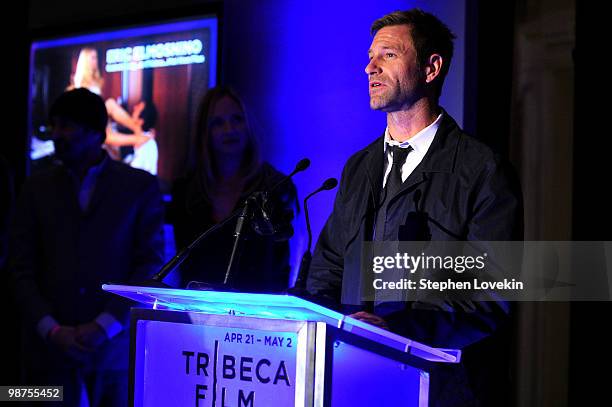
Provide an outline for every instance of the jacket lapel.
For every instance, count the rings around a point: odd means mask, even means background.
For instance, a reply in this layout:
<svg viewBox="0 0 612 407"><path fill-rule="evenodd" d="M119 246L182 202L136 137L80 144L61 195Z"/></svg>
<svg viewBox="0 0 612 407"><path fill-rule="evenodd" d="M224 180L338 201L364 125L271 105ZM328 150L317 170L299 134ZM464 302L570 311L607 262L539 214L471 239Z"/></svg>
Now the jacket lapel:
<svg viewBox="0 0 612 407"><path fill-rule="evenodd" d="M112 167L114 163L111 162L112 158L108 157L104 159L109 160L104 163L102 168L96 179L92 197L89 203L87 210L83 212L86 215L95 211L100 204L106 196L111 195L111 189L119 186L117 185L113 185L110 178L109 173L114 170Z"/></svg>
<svg viewBox="0 0 612 407"><path fill-rule="evenodd" d="M428 179L428 173L435 173L439 172L446 173L450 173L453 171L457 148L459 140L458 133L458 127L455 121L443 110L443 116L433 141L425 156L419 164L393 196L392 199L412 189L417 185Z"/></svg>
<svg viewBox="0 0 612 407"><path fill-rule="evenodd" d="M460 131L458 126L454 120L443 110L443 116L433 141L425 156L414 172L437 173L435 172L452 173L455 167L455 163L458 145L460 140Z"/></svg>
<svg viewBox="0 0 612 407"><path fill-rule="evenodd" d="M391 198L392 199L410 190L417 185L427 180L427 177L424 172L415 169L403 183L402 185Z"/></svg>
<svg viewBox="0 0 612 407"><path fill-rule="evenodd" d="M376 210L381 203L381 195L383 181L384 159L384 132L383 135L367 148L368 156L366 159L366 172L370 188L370 196Z"/></svg>
<svg viewBox="0 0 612 407"><path fill-rule="evenodd" d="M55 186L54 188L53 195L64 197L62 201L62 206L67 209L69 213L80 215L81 213L78 197L78 192L75 179L64 165L58 167L54 177L55 181L49 184Z"/></svg>

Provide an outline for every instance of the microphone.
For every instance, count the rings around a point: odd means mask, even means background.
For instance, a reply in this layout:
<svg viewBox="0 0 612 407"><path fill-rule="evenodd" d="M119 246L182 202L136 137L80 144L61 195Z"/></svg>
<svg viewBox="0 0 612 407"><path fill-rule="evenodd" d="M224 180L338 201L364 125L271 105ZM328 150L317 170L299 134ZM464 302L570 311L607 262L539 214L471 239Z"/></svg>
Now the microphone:
<svg viewBox="0 0 612 407"><path fill-rule="evenodd" d="M309 167L311 163L308 158L304 158L299 161L296 165L294 169L289 175L285 176L282 180L278 182L271 188L267 192L269 193L274 191L283 184L292 178L296 174L305 170ZM254 195L262 192L256 192L247 199L253 199Z"/></svg>
<svg viewBox="0 0 612 407"><path fill-rule="evenodd" d="M163 279L179 266L189 255L192 249L197 247L202 240L234 219L235 217L241 215L236 227L235 236L240 237L241 232L247 212L245 209L249 210L249 204L254 198L255 193L250 196L243 205L244 208L239 208L227 218L221 222L213 226L202 233L192 242L179 252L169 261L148 281L141 285L160 287L169 287L163 283ZM310 165L310 159L304 158L297 163L293 171L270 189L270 191L273 191L297 173L306 170ZM228 279L230 270L237 246L236 242L233 249L232 256L224 281L224 286Z"/></svg>
<svg viewBox="0 0 612 407"><path fill-rule="evenodd" d="M297 173L303 171L309 167L311 163L309 159L308 158L304 158L297 163L296 166L292 172L286 178L290 178Z"/></svg>
<svg viewBox="0 0 612 407"><path fill-rule="evenodd" d="M338 183L337 179L333 178L328 178L318 189L307 195L303 202L308 236L308 242L307 249L303 255L302 258L295 285L288 292L292 294L302 294L305 292L309 269L312 258L311 248L312 244L312 234L307 203L308 199L319 192L326 190L330 190L336 187Z"/></svg>
<svg viewBox="0 0 612 407"><path fill-rule="evenodd" d="M257 192L250 195L247 199L243 207L239 212L240 214L234 232L234 242L229 262L224 278L223 285L227 285L233 270L235 262L239 254L239 245L244 225L253 212L252 206L257 203L257 197L265 194L261 192ZM310 166L310 159L304 158L297 163L293 171L272 187L268 192L269 193L274 191L290 179L296 174L305 170ZM269 218L266 213L261 210L263 213L264 222L269 222L263 229L272 230L274 229Z"/></svg>
<svg viewBox="0 0 612 407"><path fill-rule="evenodd" d="M318 189L306 196L304 200L304 205L306 222L308 235L308 239L307 252L310 253L312 244L312 235L308 209L307 202L309 198L318 193L325 190L330 190L336 187L338 183L337 179L333 178L328 178Z"/></svg>
<svg viewBox="0 0 612 407"><path fill-rule="evenodd" d="M272 222L268 206L268 201L272 192L290 179L297 173L306 170L310 165L310 160L306 158L299 161L293 171L276 184L268 191L256 192L250 197L251 201L258 211L255 213L253 227L257 233L263 236L267 236L272 235L277 232ZM285 240L292 236L288 236Z"/></svg>

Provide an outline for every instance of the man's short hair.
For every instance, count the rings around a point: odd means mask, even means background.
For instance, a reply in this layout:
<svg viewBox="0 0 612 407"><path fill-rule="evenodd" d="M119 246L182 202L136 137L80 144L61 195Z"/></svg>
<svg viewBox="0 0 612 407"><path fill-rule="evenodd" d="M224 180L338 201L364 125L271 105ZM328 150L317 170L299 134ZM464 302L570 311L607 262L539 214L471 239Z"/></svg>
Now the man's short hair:
<svg viewBox="0 0 612 407"><path fill-rule="evenodd" d="M448 27L435 16L420 9L415 8L404 11L396 11L386 15L374 21L371 27L371 34L374 35L381 29L388 26L408 25L412 36L412 40L417 53L417 60L420 66L424 66L428 61L428 59L433 53L441 55L444 62L439 77L433 82L437 85L436 92L437 96L440 96L444 80L449 70L454 48L453 41L456 37Z"/></svg>
<svg viewBox="0 0 612 407"><path fill-rule="evenodd" d="M57 118L67 119L86 128L100 133L102 137L102 142L104 142L106 135L106 128L108 120L108 116L105 104L101 97L90 91L84 88L78 88L65 92L57 98L51 107L49 115L50 119Z"/></svg>

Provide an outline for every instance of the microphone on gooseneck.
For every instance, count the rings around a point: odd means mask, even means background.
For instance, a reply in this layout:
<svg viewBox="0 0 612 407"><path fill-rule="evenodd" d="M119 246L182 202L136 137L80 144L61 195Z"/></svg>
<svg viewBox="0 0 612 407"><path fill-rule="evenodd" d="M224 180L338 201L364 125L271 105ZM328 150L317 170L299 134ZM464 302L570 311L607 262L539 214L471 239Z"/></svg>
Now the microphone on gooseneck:
<svg viewBox="0 0 612 407"><path fill-rule="evenodd" d="M271 218L271 214L267 205L272 192L290 179L296 174L307 169L310 165L310 159L304 158L297 163L293 171L266 191L261 191L253 193L249 198L254 207L253 222L253 227L257 233L263 236L273 235L276 231Z"/></svg>
<svg viewBox="0 0 612 407"><path fill-rule="evenodd" d="M290 178L297 173L303 171L309 167L311 162L308 158L304 158L297 163L296 166L292 172L292 173L287 176L287 178Z"/></svg>
<svg viewBox="0 0 612 407"><path fill-rule="evenodd" d="M244 224L248 222L252 216L254 211L257 207L258 196L261 196L262 192L255 192L247 199L239 213L234 233L234 242L230 258L223 281L223 286L228 286L240 253L239 247ZM310 165L310 159L304 158L297 163L293 171L267 191L269 194L277 189L284 183L291 179L294 175L307 169ZM260 208L261 216L267 225L264 227L265 233L275 230L267 213Z"/></svg>
<svg viewBox="0 0 612 407"><path fill-rule="evenodd" d="M178 267L190 254L192 250L200 244L200 242L237 217L238 219L235 234L238 233L238 238L246 219L245 210L254 199L253 195L248 198L244 205L233 213L227 218L221 222L213 226L202 233L193 241L187 246L180 251L168 262L149 280L138 285L161 287L169 287L163 283L164 278ZM310 159L304 158L298 162L292 173L285 177L271 188L269 191L272 192L298 172L305 171L310 165ZM231 267L231 263L227 271L224 282L226 283L228 278ZM236 247L234 247L232 255L235 255Z"/></svg>
<svg viewBox="0 0 612 407"><path fill-rule="evenodd" d="M312 258L311 248L312 244L312 234L307 203L308 199L319 192L332 189L336 187L338 183L337 179L333 178L328 178L318 189L306 196L303 202L308 236L308 242L307 249L303 255L302 258L295 285L289 290L290 293L299 295L305 292L309 269Z"/></svg>

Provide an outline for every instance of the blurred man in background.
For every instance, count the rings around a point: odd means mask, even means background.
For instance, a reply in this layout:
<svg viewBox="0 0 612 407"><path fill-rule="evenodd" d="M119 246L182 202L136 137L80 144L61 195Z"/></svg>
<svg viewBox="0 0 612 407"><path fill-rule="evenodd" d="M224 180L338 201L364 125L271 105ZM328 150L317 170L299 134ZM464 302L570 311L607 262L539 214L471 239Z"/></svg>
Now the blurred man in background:
<svg viewBox="0 0 612 407"><path fill-rule="evenodd" d="M15 285L16 297L24 318L24 362L27 384L64 386L64 406L127 406L128 328L129 304L101 290L102 283L145 279L161 267L163 242L162 228L163 218L162 201L156 178L147 173L111 160L101 147L105 140L108 117L102 98L82 88L66 92L57 99L50 110L56 155L60 162L54 167L27 180L17 203L11 236L10 265Z"/></svg>

